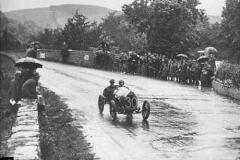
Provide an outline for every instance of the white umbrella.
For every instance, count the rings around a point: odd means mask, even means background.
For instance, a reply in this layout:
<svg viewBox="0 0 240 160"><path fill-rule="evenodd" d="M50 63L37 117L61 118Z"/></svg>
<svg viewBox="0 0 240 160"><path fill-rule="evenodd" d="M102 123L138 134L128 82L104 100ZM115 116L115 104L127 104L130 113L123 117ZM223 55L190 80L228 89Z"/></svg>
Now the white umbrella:
<svg viewBox="0 0 240 160"><path fill-rule="evenodd" d="M183 57L188 59L188 56L184 54L178 54L177 57Z"/></svg>

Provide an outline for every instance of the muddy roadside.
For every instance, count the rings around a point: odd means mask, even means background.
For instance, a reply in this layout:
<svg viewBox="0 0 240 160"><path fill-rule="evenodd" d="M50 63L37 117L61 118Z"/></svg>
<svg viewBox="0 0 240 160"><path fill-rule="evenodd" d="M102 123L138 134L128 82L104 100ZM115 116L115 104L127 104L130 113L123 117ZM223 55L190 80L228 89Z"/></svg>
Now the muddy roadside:
<svg viewBox="0 0 240 160"><path fill-rule="evenodd" d="M44 98L46 103L45 111L39 111L39 114L40 144L41 155L39 155L42 160L54 160L52 159L64 160L68 159L75 160L73 159L80 160L90 160L95 159L93 153L91 153L91 149L90 145L86 140L84 136L81 131L77 128L71 125L74 120L71 114L71 111L61 98L53 92L47 89L48 88L41 87Z"/></svg>

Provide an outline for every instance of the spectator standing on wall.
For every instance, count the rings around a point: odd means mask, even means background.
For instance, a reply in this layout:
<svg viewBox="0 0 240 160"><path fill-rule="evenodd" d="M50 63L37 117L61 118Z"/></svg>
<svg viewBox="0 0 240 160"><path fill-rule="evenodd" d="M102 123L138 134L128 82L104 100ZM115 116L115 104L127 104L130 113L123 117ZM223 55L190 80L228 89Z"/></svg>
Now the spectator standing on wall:
<svg viewBox="0 0 240 160"><path fill-rule="evenodd" d="M69 53L67 44L64 42L61 50L61 54L63 61L63 63L67 63L67 61L70 55Z"/></svg>
<svg viewBox="0 0 240 160"><path fill-rule="evenodd" d="M28 53L32 50L34 43L35 42L31 42L30 46L29 47L26 52L26 57Z"/></svg>
<svg viewBox="0 0 240 160"><path fill-rule="evenodd" d="M26 56L28 57L37 58L37 50L39 47L39 42L32 42L29 49L26 51Z"/></svg>

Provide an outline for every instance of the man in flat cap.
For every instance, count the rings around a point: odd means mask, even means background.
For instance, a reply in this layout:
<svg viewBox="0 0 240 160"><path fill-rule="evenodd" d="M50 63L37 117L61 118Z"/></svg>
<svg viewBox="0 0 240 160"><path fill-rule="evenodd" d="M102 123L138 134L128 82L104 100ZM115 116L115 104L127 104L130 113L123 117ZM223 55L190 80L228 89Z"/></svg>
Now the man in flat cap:
<svg viewBox="0 0 240 160"><path fill-rule="evenodd" d="M37 91L36 87L37 89L38 82L40 78L40 74L38 72L34 72L32 78L28 79L23 85L22 88L22 98L32 99L36 99L39 97L37 96L41 94L39 93L41 92Z"/></svg>

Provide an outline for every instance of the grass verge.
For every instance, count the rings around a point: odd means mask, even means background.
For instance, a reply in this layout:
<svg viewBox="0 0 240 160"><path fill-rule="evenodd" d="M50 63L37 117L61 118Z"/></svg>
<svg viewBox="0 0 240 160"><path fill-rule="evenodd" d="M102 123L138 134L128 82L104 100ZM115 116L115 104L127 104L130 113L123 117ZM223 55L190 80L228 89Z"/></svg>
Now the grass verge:
<svg viewBox="0 0 240 160"><path fill-rule="evenodd" d="M10 83L10 82L14 75L15 69L14 64L15 64L14 60L10 57L6 55L3 55L0 51L0 53L1 59L0 57L1 63L0 67L1 73L1 77L0 84L1 88L0 97L0 157L2 157L6 156L8 149L7 143L7 139L12 135L11 130L16 118L16 112L12 112L13 110L12 111L9 105L8 107L8 96L7 98L8 93L7 93Z"/></svg>
<svg viewBox="0 0 240 160"><path fill-rule="evenodd" d="M11 131L13 125L16 119L16 114L9 109L7 105L7 95L6 91L2 90L1 91L1 97L0 118L0 157L4 157L6 156L8 151L7 140L11 135L12 134Z"/></svg>
<svg viewBox="0 0 240 160"><path fill-rule="evenodd" d="M40 156L42 160L90 160L94 159L94 155L90 151L90 144L86 142L85 138L81 131L75 127L70 124L74 120L70 112L71 111L66 104L62 101L60 97L53 92L48 90L47 88L42 88L43 96L46 102L46 108L45 115L39 114L40 136L40 146L41 154Z"/></svg>

